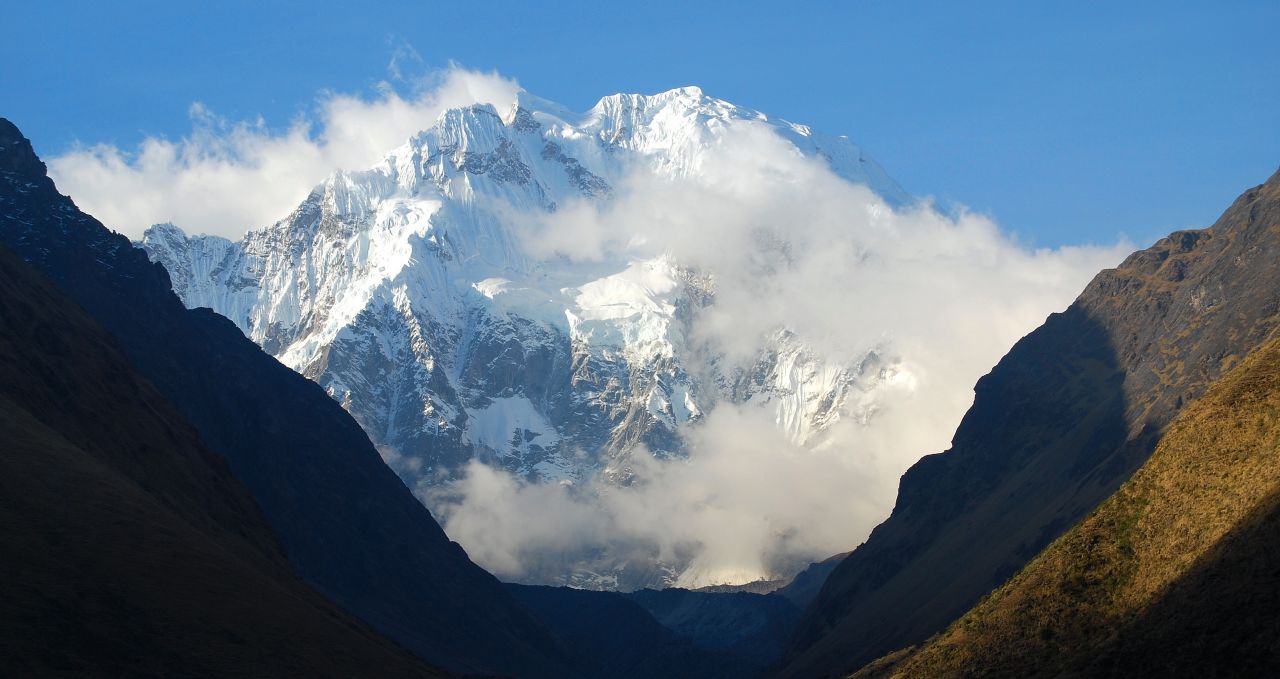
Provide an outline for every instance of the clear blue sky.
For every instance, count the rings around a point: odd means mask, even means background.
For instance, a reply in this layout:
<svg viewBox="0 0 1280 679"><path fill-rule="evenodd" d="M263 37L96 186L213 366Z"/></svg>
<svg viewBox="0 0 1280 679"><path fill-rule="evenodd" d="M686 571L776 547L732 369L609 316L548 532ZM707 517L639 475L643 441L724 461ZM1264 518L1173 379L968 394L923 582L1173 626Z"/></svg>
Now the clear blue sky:
<svg viewBox="0 0 1280 679"><path fill-rule="evenodd" d="M111 142L130 149L146 135L182 136L189 131L188 106L196 100L229 119L262 117L278 128L312 108L319 91L366 92L386 76L395 45L411 44L428 65L460 64L512 76L532 92L582 111L604 94L620 91L650 92L696 83L709 94L859 141L911 192L959 202L994 215L1004 227L1039 245L1112 240L1121 232L1142 243L1173 228L1208 225L1239 191L1264 180L1280 163L1280 2L1059 2L530 2L385 2L372 9L355 2L218 2L197 10L182 2L14 2L4 9L7 27L0 43L0 114L16 121L44 155L62 152L76 142Z"/></svg>

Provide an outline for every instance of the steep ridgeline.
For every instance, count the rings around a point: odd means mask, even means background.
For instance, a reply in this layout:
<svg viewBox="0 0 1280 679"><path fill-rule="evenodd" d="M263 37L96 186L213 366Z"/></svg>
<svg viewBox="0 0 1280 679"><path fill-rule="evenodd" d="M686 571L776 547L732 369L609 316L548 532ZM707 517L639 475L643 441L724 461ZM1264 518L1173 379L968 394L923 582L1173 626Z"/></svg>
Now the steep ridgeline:
<svg viewBox="0 0 1280 679"><path fill-rule="evenodd" d="M176 291L188 307L207 307L229 318L250 338L284 363L317 382L361 423L393 469L422 495L474 458L539 481L577 480L597 472L612 480L627 478L627 453L640 443L659 454L681 454L680 428L721 401L749 402L771 410L780 426L797 442L811 442L836 419L870 413L876 389L891 375L892 361L874 346L842 365L829 364L786 332L762 341L758 357L731 365L691 342L701 309L715 298L713 282L666 257L641 260L607 254L605 261L577 263L558 257L538 260L527 253L528 224L578 201L603 202L633 171L678 178L697 174L704 155L725 135L752 125L765 125L806 156L823 158L838 175L870 187L894 205L909 199L857 146L684 88L652 96L614 94L582 115L522 93L507 111L483 105L450 110L367 172L337 172L315 188L292 214L235 242L212 236L188 236L172 224L150 228L140 245L169 271ZM619 581L570 580L571 584L632 589L665 581Z"/></svg>
<svg viewBox="0 0 1280 679"><path fill-rule="evenodd" d="M812 601L816 598L826 580L835 569L849 554L848 552L830 556L822 561L811 564L795 576L789 583L775 591L779 595L789 600L802 610L807 608Z"/></svg>
<svg viewBox="0 0 1280 679"><path fill-rule="evenodd" d="M1028 564L1025 569L921 649L897 653L858 672L857 677L927 678L993 676L1033 678L1073 676L1254 677L1273 675L1280 662L1280 497L1280 340L1272 340L1246 358L1177 418L1149 460L1112 497Z"/></svg>
<svg viewBox="0 0 1280 679"><path fill-rule="evenodd" d="M1274 332L1280 318L1280 174L1242 194L1210 229L1174 233L1149 249L1135 253L1117 268L1100 273L1070 307L1024 338L975 387L975 402L958 427L950 450L923 458L902 477L894 513L832 573L800 624L781 675L791 677L832 676L850 672L884 654L921 641L944 628L1117 489L1145 461L1177 411Z"/></svg>
<svg viewBox="0 0 1280 679"><path fill-rule="evenodd" d="M196 432L150 384L135 373L108 333L22 260L0 246L0 529L5 541L0 560L0 675L16 677L77 676L280 676L351 677L377 666L380 676L440 676L407 651L375 633L304 584L293 573L250 494L232 474L223 459L203 446Z"/></svg>
<svg viewBox="0 0 1280 679"><path fill-rule="evenodd" d="M448 538L426 510L381 459L356 422L319 387L269 357L224 318L208 310L187 310L173 293L166 272L122 236L111 232L59 194L28 142L10 122L0 119L0 242L34 266L114 336L127 359L192 424L207 447L222 455L256 500L294 569L305 581L372 626L432 662L454 670L539 676L569 676L560 661L561 651L533 616Z"/></svg>

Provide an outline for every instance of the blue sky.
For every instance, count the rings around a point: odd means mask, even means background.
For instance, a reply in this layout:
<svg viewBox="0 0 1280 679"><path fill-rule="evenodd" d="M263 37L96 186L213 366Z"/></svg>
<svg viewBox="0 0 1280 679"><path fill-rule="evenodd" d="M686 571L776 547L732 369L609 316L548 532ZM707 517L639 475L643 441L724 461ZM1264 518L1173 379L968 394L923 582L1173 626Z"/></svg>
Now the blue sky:
<svg viewBox="0 0 1280 679"><path fill-rule="evenodd" d="M912 193L954 201L994 215L1003 227L1038 245L1113 241L1121 232L1142 243L1173 229L1208 225L1240 190L1263 181L1280 163L1280 2L1147 3L999 2L722 2L678 3L386 2L371 10L348 2L222 2L198 11L180 3L17 3L5 9L10 28L0 46L0 114L15 120L45 156L62 153L79 141L132 147L151 134L176 139L190 133L189 105L197 101L230 120L262 118L278 129L313 110L322 91L366 93L391 76L388 66L396 52L410 45L428 69L456 62L473 69L496 70L537 94L582 111L602 95L619 91L653 92L693 83L715 96L859 141Z"/></svg>

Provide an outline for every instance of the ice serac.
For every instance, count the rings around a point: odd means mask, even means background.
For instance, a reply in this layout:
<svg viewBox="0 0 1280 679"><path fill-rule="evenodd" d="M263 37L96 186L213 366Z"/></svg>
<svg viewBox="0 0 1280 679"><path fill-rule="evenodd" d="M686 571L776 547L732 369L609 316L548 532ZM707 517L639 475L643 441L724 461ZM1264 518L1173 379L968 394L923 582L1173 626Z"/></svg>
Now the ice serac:
<svg viewBox="0 0 1280 679"><path fill-rule="evenodd" d="M876 389L893 375L894 359L878 346L834 364L783 329L761 340L757 355L745 361L714 355L693 339L701 311L715 302L715 279L667 256L613 256L588 262L530 254L528 223L574 203L604 201L634 171L675 179L697 174L708 151L731 130L761 125L849 181L867 185L893 206L910 199L861 149L844 138L831 137L683 88L656 95L612 95L580 115L522 92L510 106L479 105L451 110L367 171L334 173L312 191L292 214L235 242L211 236L189 236L170 224L148 229L141 245L170 271L175 290L188 306L215 309L279 360L319 383L361 423L390 465L423 497L475 459L538 482L575 482L596 474L624 484L629 477L628 455L640 445L660 456L683 455L680 431L720 402L752 403L771 410L778 424L798 443L815 444L834 420L870 415ZM626 588L668 584L647 574Z"/></svg>

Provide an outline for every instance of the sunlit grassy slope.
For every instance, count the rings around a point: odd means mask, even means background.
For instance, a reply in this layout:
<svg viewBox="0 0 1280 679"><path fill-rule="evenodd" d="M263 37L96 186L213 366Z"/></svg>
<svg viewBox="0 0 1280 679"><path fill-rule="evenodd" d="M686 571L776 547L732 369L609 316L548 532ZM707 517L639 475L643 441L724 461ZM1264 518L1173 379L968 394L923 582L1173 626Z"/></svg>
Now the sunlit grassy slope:
<svg viewBox="0 0 1280 679"><path fill-rule="evenodd" d="M1147 463L1112 497L949 628L918 648L897 652L862 669L856 677L1091 676L1253 676L1280 661L1280 511L1280 339L1264 344L1213 386L1175 421Z"/></svg>

